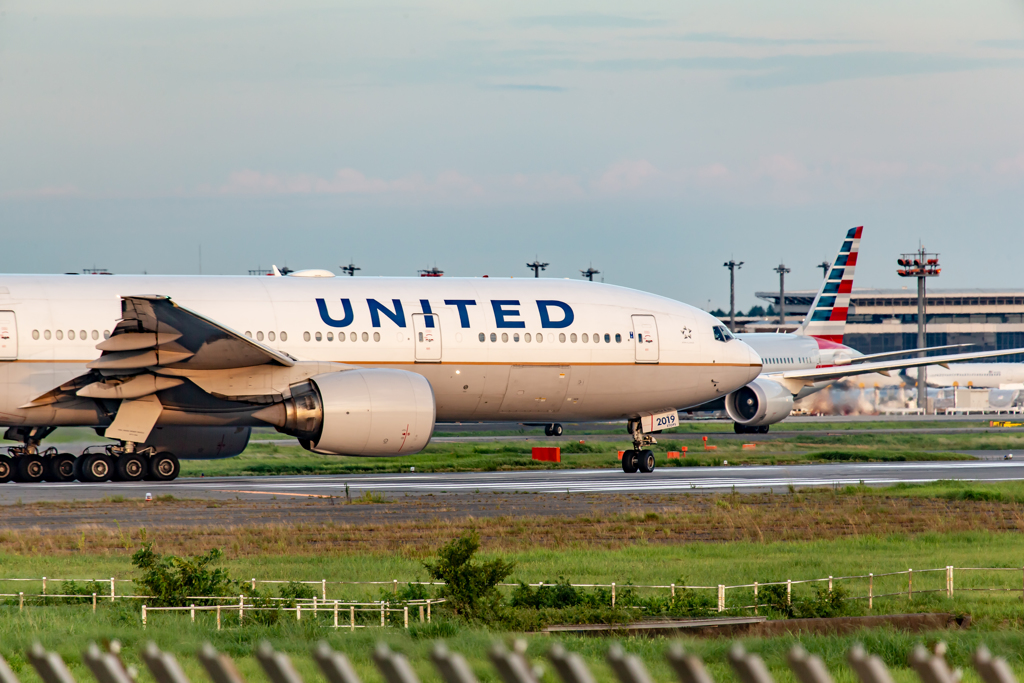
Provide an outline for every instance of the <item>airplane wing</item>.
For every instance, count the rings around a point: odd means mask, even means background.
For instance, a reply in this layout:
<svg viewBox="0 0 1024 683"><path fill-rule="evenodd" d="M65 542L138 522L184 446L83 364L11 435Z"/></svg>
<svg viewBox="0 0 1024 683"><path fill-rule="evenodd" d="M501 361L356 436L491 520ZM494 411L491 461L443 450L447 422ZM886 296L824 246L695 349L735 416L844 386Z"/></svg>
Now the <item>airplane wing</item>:
<svg viewBox="0 0 1024 683"><path fill-rule="evenodd" d="M964 344L958 344L928 347L921 349L916 349L886 352L859 356L847 359L836 365L854 365L876 361L880 359L919 353L921 350L926 352L968 347L975 345L971 343Z"/></svg>
<svg viewBox="0 0 1024 683"><path fill-rule="evenodd" d="M786 386L795 394L803 387L819 382L839 379L844 377L875 373L888 375L889 371L905 368L932 365L939 365L946 367L951 363L1018 354L1024 353L1024 349L1011 349L981 352L977 352L878 362L871 362L854 365L788 371L766 374L765 377L778 381Z"/></svg>
<svg viewBox="0 0 1024 683"><path fill-rule="evenodd" d="M289 367L295 365L295 359L235 331L200 314L177 304L168 297L151 295L122 297L122 318L109 338L97 345L102 352L101 357L87 366L106 376L133 373L147 368L168 366L172 368L195 370L218 370L271 364Z"/></svg>

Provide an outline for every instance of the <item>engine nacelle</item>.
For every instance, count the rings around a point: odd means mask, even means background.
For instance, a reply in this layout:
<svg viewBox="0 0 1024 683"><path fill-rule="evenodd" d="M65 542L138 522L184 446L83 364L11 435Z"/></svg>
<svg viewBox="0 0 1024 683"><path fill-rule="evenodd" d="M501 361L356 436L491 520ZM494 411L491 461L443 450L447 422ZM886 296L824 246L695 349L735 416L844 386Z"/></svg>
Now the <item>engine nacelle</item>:
<svg viewBox="0 0 1024 683"><path fill-rule="evenodd" d="M154 446L157 452L170 452L180 459L214 459L232 457L243 452L249 441L251 428L247 427L166 426L154 428L143 446Z"/></svg>
<svg viewBox="0 0 1024 683"><path fill-rule="evenodd" d="M745 386L727 395L725 399L726 412L736 423L748 427L755 427L773 424L782 420L789 416L793 408L794 398L792 394L787 388L775 381L758 377Z"/></svg>
<svg viewBox="0 0 1024 683"><path fill-rule="evenodd" d="M316 453L357 456L396 456L417 453L428 444L433 431L436 411L432 387L423 376L408 371L387 369L357 369L316 375L307 382L292 387L292 397L283 403L262 411L256 416L278 426L281 431L298 437L305 448Z"/></svg>

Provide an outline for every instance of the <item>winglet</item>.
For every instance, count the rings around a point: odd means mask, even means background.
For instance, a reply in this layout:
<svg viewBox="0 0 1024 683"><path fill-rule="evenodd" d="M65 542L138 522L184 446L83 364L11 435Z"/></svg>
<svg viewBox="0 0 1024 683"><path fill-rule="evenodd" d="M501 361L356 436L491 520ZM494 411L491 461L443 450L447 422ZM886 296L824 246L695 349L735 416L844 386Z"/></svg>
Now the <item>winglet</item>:
<svg viewBox="0 0 1024 683"><path fill-rule="evenodd" d="M803 322L795 333L804 336L810 336L841 344L843 339L855 269L857 262L863 226L849 229L838 253L829 271Z"/></svg>

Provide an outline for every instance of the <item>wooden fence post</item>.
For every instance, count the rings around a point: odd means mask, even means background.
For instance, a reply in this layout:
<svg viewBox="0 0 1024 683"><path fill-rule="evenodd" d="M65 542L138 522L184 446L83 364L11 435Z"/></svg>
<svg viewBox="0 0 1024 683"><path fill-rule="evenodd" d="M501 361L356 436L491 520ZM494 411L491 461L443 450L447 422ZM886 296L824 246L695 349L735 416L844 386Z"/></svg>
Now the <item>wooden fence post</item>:
<svg viewBox="0 0 1024 683"><path fill-rule="evenodd" d="M427 623L431 623L431 600L427 598L426 605L426 609Z"/></svg>
<svg viewBox="0 0 1024 683"><path fill-rule="evenodd" d="M193 602L190 606L190 611L191 621L194 625L195 621L195 606Z"/></svg>
<svg viewBox="0 0 1024 683"><path fill-rule="evenodd" d="M871 609L873 608L873 573L869 573L869 599L868 608Z"/></svg>
<svg viewBox="0 0 1024 683"><path fill-rule="evenodd" d="M792 605L792 580L787 578L787 605Z"/></svg>
<svg viewBox="0 0 1024 683"><path fill-rule="evenodd" d="M297 621L301 621L301 604L297 603L296 606L296 619Z"/></svg>
<svg viewBox="0 0 1024 683"><path fill-rule="evenodd" d="M908 601L912 601L912 596L913 592L912 587L912 579L913 573L912 575L913 570L908 568Z"/></svg>
<svg viewBox="0 0 1024 683"><path fill-rule="evenodd" d="M47 590L47 579L44 575L42 578L42 593L45 597Z"/></svg>
<svg viewBox="0 0 1024 683"><path fill-rule="evenodd" d="M753 585L754 601L754 614L757 615L758 613L758 588L759 590L758 582L755 581Z"/></svg>
<svg viewBox="0 0 1024 683"><path fill-rule="evenodd" d="M382 599L380 602L380 626L383 627L385 626L385 603Z"/></svg>
<svg viewBox="0 0 1024 683"><path fill-rule="evenodd" d="M717 611L720 612L724 611L725 593L725 586L719 583L718 588L718 596Z"/></svg>
<svg viewBox="0 0 1024 683"><path fill-rule="evenodd" d="M671 590L671 597L675 599L676 593L675 588L676 588L675 584L673 583L670 588Z"/></svg>
<svg viewBox="0 0 1024 683"><path fill-rule="evenodd" d="M93 613L95 613L97 608L97 595L94 591L94 593L92 593L92 609Z"/></svg>
<svg viewBox="0 0 1024 683"><path fill-rule="evenodd" d="M111 602L115 602L115 578L111 576L110 581L110 598Z"/></svg>
<svg viewBox="0 0 1024 683"><path fill-rule="evenodd" d="M614 608L616 600L616 587L615 582L611 582L611 607Z"/></svg>
<svg viewBox="0 0 1024 683"><path fill-rule="evenodd" d="M143 629L146 629L147 623L147 607L144 603L141 608L141 612L142 624Z"/></svg>
<svg viewBox="0 0 1024 683"><path fill-rule="evenodd" d="M219 603L216 607L216 630L221 630L221 606Z"/></svg>
<svg viewBox="0 0 1024 683"><path fill-rule="evenodd" d="M422 605L419 605L419 622L423 624L425 620L424 615L424 605L420 604Z"/></svg>
<svg viewBox="0 0 1024 683"><path fill-rule="evenodd" d="M831 594L833 591L833 576L830 575L828 578L828 592Z"/></svg>
<svg viewBox="0 0 1024 683"><path fill-rule="evenodd" d="M337 629L339 625L338 618L338 600L334 600L333 619L333 626Z"/></svg>
<svg viewBox="0 0 1024 683"><path fill-rule="evenodd" d="M349 612L351 632L355 632L355 606L351 604Z"/></svg>
<svg viewBox="0 0 1024 683"><path fill-rule="evenodd" d="M321 583L322 591L322 599L325 603L327 602L326 591L326 579L322 579Z"/></svg>
<svg viewBox="0 0 1024 683"><path fill-rule="evenodd" d="M23 592L19 592L19 612L22 612L24 607L24 594Z"/></svg>
<svg viewBox="0 0 1024 683"><path fill-rule="evenodd" d="M404 628L407 629L409 628L409 612L407 604L403 609L404 623Z"/></svg>
<svg viewBox="0 0 1024 683"><path fill-rule="evenodd" d="M239 625L241 626L243 621L244 601L244 595L239 595L240 600L238 609L239 613Z"/></svg>

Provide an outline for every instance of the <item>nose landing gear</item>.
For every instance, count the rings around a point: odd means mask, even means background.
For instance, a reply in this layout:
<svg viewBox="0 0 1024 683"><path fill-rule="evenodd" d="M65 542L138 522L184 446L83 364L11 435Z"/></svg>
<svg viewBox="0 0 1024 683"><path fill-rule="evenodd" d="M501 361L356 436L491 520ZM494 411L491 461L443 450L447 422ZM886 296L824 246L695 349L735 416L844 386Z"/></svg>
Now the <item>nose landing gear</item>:
<svg viewBox="0 0 1024 683"><path fill-rule="evenodd" d="M657 444L656 440L652 435L643 433L640 420L629 420L627 424L627 432L632 435L633 449L623 452L622 463L623 471L627 473L650 473L654 471L656 464L656 460L653 451L643 447Z"/></svg>

